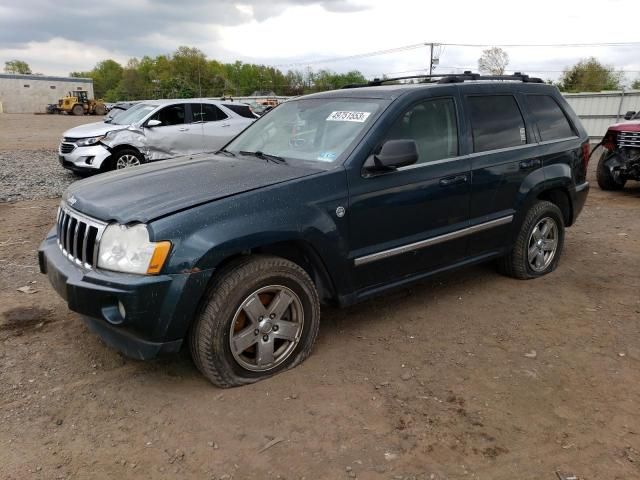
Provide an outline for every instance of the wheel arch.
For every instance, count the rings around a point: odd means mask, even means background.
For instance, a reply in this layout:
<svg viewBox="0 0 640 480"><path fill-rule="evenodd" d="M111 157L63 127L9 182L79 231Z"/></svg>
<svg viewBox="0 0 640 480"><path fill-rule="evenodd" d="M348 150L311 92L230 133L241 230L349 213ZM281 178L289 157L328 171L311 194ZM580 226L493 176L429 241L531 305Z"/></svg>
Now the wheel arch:
<svg viewBox="0 0 640 480"><path fill-rule="evenodd" d="M106 170L110 170L115 169L115 155L123 150L130 149L134 150L139 153L142 157L146 159L146 157L142 151L137 147L127 143L119 144L115 146L109 146L110 156L102 163L102 167Z"/></svg>
<svg viewBox="0 0 640 480"><path fill-rule="evenodd" d="M298 265L306 271L314 283L321 301L326 304L335 302L337 293L334 283L324 262L320 255L310 243L301 239L294 239L290 240L284 240L258 246L228 255L216 265L215 270L220 271L224 270L230 265L244 258L248 258L252 255L270 255L284 258ZM216 276L215 272L211 281L214 281Z"/></svg>

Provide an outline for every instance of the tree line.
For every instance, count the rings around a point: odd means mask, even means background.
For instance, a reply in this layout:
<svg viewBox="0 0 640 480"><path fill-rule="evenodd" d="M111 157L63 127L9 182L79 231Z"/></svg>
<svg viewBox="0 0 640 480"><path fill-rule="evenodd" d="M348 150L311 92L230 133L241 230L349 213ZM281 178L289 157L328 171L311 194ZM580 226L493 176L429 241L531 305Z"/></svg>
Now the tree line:
<svg viewBox="0 0 640 480"><path fill-rule="evenodd" d="M367 82L365 78L358 70L340 74L327 70L291 70L284 72L274 67L241 62L223 63L209 58L199 49L182 46L171 55L145 56L140 59L133 58L124 66L110 59L99 62L91 71L79 72L71 72L71 76L93 78L95 96L109 101L166 98L178 98L240 96L271 94L293 96L319 91L340 88L346 84Z"/></svg>
<svg viewBox="0 0 640 480"><path fill-rule="evenodd" d="M164 98L180 98L263 95L271 94L292 96L340 88L344 85L367 82L365 76L357 70L339 73L324 69L289 70L285 72L275 67L242 62L224 63L209 58L197 48L182 46L171 54L133 58L124 66L111 59L101 61L90 71L70 72L71 77L84 77L93 79L95 96L110 102L124 100L134 100ZM566 68L558 81L553 83L563 92L583 92L607 90L620 90L623 85L623 73L591 56L581 60L573 66ZM494 47L483 51L477 65L481 72L496 75L505 74L509 61L508 54L502 49ZM5 62L5 72L10 73L28 74L32 73L28 63L17 59ZM640 78L632 83L631 88L640 89Z"/></svg>

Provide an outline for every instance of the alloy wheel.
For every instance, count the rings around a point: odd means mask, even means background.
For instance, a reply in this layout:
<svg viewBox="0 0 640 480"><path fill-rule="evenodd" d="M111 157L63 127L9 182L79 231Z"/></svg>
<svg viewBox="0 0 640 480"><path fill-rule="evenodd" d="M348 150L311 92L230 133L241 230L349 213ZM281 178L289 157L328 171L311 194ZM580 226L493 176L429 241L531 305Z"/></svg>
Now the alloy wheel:
<svg viewBox="0 0 640 480"><path fill-rule="evenodd" d="M128 154L120 156L117 160L116 165L116 169L121 169L140 165L140 160L134 155Z"/></svg>
<svg viewBox="0 0 640 480"><path fill-rule="evenodd" d="M298 296L290 288L280 285L270 285L257 290L245 298L236 312L230 326L229 344L232 355L238 364L248 370L260 372L271 370L284 362L295 349L299 342L302 334L304 323L304 312L302 304Z"/></svg>
<svg viewBox="0 0 640 480"><path fill-rule="evenodd" d="M554 259L558 246L558 228L557 223L552 217L545 217L537 222L531 233L528 244L528 263L530 268L536 272L541 272L547 269Z"/></svg>

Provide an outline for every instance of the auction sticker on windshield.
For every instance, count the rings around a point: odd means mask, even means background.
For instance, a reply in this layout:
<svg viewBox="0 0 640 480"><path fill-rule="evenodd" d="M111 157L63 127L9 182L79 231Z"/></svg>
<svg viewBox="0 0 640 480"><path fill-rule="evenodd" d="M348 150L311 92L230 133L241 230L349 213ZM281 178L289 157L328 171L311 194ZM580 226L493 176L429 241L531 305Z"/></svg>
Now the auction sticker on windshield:
<svg viewBox="0 0 640 480"><path fill-rule="evenodd" d="M357 122L364 123L368 117L372 113L368 112L345 111L334 111L327 117L326 121L338 121Z"/></svg>

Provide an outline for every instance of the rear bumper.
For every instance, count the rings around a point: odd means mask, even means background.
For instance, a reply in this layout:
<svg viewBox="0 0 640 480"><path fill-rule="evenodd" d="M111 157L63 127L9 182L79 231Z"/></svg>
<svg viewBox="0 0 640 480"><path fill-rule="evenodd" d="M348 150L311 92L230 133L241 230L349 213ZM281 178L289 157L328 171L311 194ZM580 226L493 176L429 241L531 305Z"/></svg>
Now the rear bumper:
<svg viewBox="0 0 640 480"><path fill-rule="evenodd" d="M97 270L86 270L74 264L64 256L57 244L54 229L39 247L39 261L41 273L46 274L52 286L65 301L70 309L81 314L89 328L96 333L110 346L133 358L145 360L161 354L179 351L210 277L212 270L183 274L149 276L126 274ZM123 307L125 311L124 318L120 312Z"/></svg>

